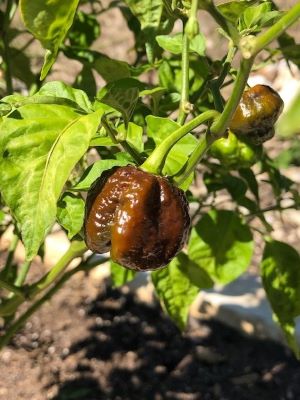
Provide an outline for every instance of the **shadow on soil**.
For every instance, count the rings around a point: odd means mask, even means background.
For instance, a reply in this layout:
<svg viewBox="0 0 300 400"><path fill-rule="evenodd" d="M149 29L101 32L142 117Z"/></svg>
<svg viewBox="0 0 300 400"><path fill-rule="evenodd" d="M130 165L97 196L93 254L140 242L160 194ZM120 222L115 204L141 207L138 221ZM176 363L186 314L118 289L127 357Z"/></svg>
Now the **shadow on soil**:
<svg viewBox="0 0 300 400"><path fill-rule="evenodd" d="M69 354L77 355L79 360L76 370L76 379L65 382L60 386L59 393L53 400L183 400L231 399L236 400L281 400L300 399L300 366L287 349L270 341L262 341L244 337L237 332L215 321L191 321L190 328L183 337L177 329L161 311L157 305L149 306L135 301L132 295L124 295L119 290L108 289L105 295L101 295L90 306L88 314L93 321L89 336L78 342L73 344Z"/></svg>

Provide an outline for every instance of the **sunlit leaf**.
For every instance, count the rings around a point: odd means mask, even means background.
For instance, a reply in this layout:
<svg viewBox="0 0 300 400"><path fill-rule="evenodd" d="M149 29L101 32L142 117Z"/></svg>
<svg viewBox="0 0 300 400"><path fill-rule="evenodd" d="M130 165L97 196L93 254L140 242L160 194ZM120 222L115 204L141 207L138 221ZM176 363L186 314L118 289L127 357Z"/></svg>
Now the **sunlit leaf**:
<svg viewBox="0 0 300 400"><path fill-rule="evenodd" d="M277 241L271 241L266 243L261 266L263 283L269 300L276 317L284 332L288 343L299 359L300 356L300 350L295 337L295 318L300 315L300 257L297 251L292 247L285 243Z"/></svg>
<svg viewBox="0 0 300 400"><path fill-rule="evenodd" d="M173 259L169 265L165 268L152 272L152 280L155 286L155 290L164 308L171 318L178 326L182 331L185 327L187 322L189 308L199 292L200 280L197 281L197 285L192 282L189 276L189 258L184 253L180 253L177 257Z"/></svg>
<svg viewBox="0 0 300 400"><path fill-rule="evenodd" d="M235 279L245 271L250 263L253 251L253 241L251 232L249 228L240 218L235 212L224 210L213 210L205 214L193 229L191 235L188 246L188 253L190 258L203 269L217 282L225 284Z"/></svg>
<svg viewBox="0 0 300 400"><path fill-rule="evenodd" d="M59 200L57 206L57 218L60 225L67 230L68 234L68 238L71 239L78 233L79 233L83 225L85 203L81 196L69 192L65 192Z"/></svg>
<svg viewBox="0 0 300 400"><path fill-rule="evenodd" d="M1 126L0 149L0 189L4 200L11 210L18 223L26 250L27 259L31 259L36 255L43 240L55 220L56 214L56 203L67 180L73 168L87 150L91 138L97 129L101 118L101 113L97 112L87 115L83 115L66 106L33 104L21 107L3 119Z"/></svg>
<svg viewBox="0 0 300 400"><path fill-rule="evenodd" d="M62 1L58 0L21 0L20 3L21 12L26 28L39 40L46 51L43 67L41 73L41 79L44 79L55 61L59 48L72 24L79 0L66 0Z"/></svg>
<svg viewBox="0 0 300 400"><path fill-rule="evenodd" d="M135 278L136 274L136 272L127 268L124 267L112 261L110 262L111 272L111 276L114 288L115 287L119 287L131 281Z"/></svg>

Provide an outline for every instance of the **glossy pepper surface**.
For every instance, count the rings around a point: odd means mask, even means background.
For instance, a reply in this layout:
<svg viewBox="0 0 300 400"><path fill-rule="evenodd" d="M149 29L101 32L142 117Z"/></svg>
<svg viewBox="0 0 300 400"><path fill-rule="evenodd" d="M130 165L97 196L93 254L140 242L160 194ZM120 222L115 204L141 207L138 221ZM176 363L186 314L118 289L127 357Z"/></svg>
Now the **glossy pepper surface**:
<svg viewBox="0 0 300 400"><path fill-rule="evenodd" d="M237 108L230 124L230 128L237 136L247 136L247 139L254 144L258 145L270 139L274 136L274 125L283 109L283 101L277 92L267 85L257 85L245 91Z"/></svg>
<svg viewBox="0 0 300 400"><path fill-rule="evenodd" d="M221 164L225 166L232 169L247 168L252 166L257 160L257 149L254 149L253 145L248 144L242 140L239 140L233 132L229 131L226 137L216 140L212 145L210 149L210 154L214 157L220 160Z"/></svg>
<svg viewBox="0 0 300 400"><path fill-rule="evenodd" d="M101 175L88 192L84 227L86 244L93 252L102 253L110 251L112 260L126 267L136 270L151 270L159 268L169 263L174 256L182 249L188 233L190 222L188 211L188 203L183 192L169 183L166 178L154 175L132 166L115 168Z"/></svg>

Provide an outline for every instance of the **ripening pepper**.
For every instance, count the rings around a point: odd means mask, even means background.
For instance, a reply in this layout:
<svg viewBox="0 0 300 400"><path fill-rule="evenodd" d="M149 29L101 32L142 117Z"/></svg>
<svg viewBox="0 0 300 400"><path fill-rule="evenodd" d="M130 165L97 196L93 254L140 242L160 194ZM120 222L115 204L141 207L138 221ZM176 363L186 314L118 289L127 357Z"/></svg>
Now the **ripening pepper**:
<svg viewBox="0 0 300 400"><path fill-rule="evenodd" d="M210 149L210 154L214 157L220 160L221 164L226 167L231 169L235 169L246 168L251 167L257 160L257 154L258 150L254 149L253 145L249 144L242 140L238 139L236 135L232 131L228 131L227 136L219 139L215 141L212 145Z"/></svg>
<svg viewBox="0 0 300 400"><path fill-rule="evenodd" d="M110 251L112 260L128 268L136 270L152 270L157 269L168 264L182 248L186 239L190 224L188 203L183 191L171 185L166 178L154 175L132 166L114 168L101 175L91 188L87 195L84 227L86 244L91 251L98 253L102 253Z"/></svg>
<svg viewBox="0 0 300 400"><path fill-rule="evenodd" d="M238 136L245 136L249 142L258 145L270 139L274 136L274 125L283 109L283 101L277 92L267 85L257 85L244 92L240 102L234 114L230 124L230 129Z"/></svg>

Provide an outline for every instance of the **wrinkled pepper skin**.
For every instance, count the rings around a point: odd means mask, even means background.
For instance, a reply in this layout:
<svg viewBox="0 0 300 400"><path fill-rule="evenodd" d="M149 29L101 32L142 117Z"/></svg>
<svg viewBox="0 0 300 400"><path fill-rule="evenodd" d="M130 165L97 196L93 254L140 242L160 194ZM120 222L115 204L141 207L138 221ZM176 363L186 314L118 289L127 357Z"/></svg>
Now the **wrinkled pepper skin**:
<svg viewBox="0 0 300 400"><path fill-rule="evenodd" d="M251 143L258 145L270 139L274 136L274 125L282 111L284 105L283 101L277 92L267 85L257 85L244 92L240 102L234 114L229 128L238 136L246 136Z"/></svg>
<svg viewBox="0 0 300 400"><path fill-rule="evenodd" d="M242 140L238 139L236 135L233 132L229 131L226 137L221 138L215 141L212 145L210 149L210 154L221 162L222 165L230 169L248 168L255 164L257 160L257 156L258 150L253 148L255 147L249 144Z"/></svg>
<svg viewBox="0 0 300 400"><path fill-rule="evenodd" d="M154 175L132 166L114 168L100 176L91 188L87 196L84 228L86 244L91 251L98 253L110 251L112 260L128 268L135 270L152 270L160 268L168 264L171 260L182 249L188 234L190 224L188 203L183 191L171 185L166 178Z"/></svg>

